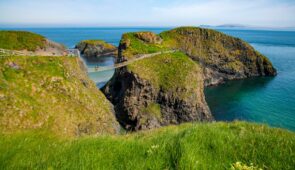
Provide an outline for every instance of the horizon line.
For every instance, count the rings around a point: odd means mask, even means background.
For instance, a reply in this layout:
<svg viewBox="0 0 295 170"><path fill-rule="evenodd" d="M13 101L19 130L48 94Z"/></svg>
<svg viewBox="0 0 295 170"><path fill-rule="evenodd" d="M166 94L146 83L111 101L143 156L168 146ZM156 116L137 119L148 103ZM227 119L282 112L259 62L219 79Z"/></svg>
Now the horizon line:
<svg viewBox="0 0 295 170"><path fill-rule="evenodd" d="M275 30L280 30L278 29L285 30L295 30L295 26L291 26L283 27L285 26L280 27L264 26L256 26L237 24L232 24L212 25L203 24L197 25L172 25L166 26L168 25L163 26L157 25L52 25L40 25L30 24L26 25L16 24L5 24L1 25L0 23L0 29L11 28L17 28L15 29L22 28L172 28L183 27L187 27L194 26L192 27L211 28L220 28L233 29L237 28L242 29L265 29L270 30L268 29ZM228 25L234 25L232 26L226 26Z"/></svg>

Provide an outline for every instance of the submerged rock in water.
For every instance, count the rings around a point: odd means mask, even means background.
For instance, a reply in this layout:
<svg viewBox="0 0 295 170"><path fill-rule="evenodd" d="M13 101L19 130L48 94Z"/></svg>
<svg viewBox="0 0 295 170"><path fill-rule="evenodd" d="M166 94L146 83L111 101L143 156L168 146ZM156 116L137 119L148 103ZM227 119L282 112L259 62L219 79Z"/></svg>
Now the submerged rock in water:
<svg viewBox="0 0 295 170"><path fill-rule="evenodd" d="M116 47L101 40L84 40L77 44L75 48L79 49L82 55L88 59L96 59L103 56L113 56L117 55L117 49Z"/></svg>

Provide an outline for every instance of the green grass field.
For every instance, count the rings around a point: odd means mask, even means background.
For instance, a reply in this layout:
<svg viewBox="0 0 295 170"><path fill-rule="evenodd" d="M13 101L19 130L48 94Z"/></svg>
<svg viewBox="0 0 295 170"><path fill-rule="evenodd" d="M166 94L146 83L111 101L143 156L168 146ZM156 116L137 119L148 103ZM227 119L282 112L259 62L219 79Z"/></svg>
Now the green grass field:
<svg viewBox="0 0 295 170"><path fill-rule="evenodd" d="M38 48L43 48L45 45L46 39L42 36L34 33L22 31L0 31L0 48L4 49L13 50L23 50L34 51Z"/></svg>
<svg viewBox="0 0 295 170"><path fill-rule="evenodd" d="M149 131L120 135L62 139L41 131L33 131L20 134L0 135L0 169L211 169L231 169L234 163L236 167L241 164L247 166L247 169L274 169L272 170L294 169L295 165L295 155L294 151L295 147L295 137L294 133L279 129L274 129L263 125L259 125L241 122L235 122L231 123L211 123L185 124L178 126L172 126Z"/></svg>

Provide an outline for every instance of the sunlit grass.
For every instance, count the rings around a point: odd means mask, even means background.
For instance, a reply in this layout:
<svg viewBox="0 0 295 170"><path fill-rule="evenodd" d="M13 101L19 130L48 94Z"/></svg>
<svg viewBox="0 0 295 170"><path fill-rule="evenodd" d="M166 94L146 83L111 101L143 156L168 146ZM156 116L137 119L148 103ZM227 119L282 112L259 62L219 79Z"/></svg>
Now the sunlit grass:
<svg viewBox="0 0 295 170"><path fill-rule="evenodd" d="M81 64L79 58L69 57L42 57L13 56L9 57L0 57L0 126L1 132L9 132L22 131L28 129L44 128L61 135L78 136L85 134L98 134L104 132L115 132L116 121L112 111L112 108L110 103L92 81L88 78L86 73L80 68Z"/></svg>
<svg viewBox="0 0 295 170"><path fill-rule="evenodd" d="M46 40L43 36L29 32L21 31L0 31L0 48L12 50L23 50L34 51L38 48L43 48L45 45Z"/></svg>
<svg viewBox="0 0 295 170"><path fill-rule="evenodd" d="M172 126L144 132L115 136L88 137L77 139L68 139L55 137L45 132L35 131L22 134L4 135L0 135L0 169L74 169L229 169L238 162L245 165L267 169L281 170L294 168L295 162L294 157L295 141L295 137L294 133L278 129L273 129L263 125L258 125L241 122L233 123L216 123L186 124L179 126Z"/></svg>

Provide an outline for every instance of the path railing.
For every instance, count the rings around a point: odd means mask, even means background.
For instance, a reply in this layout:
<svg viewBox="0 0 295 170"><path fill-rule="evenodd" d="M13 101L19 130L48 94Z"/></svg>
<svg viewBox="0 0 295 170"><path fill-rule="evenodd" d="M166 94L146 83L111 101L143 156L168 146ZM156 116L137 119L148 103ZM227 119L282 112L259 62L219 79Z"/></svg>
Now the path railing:
<svg viewBox="0 0 295 170"><path fill-rule="evenodd" d="M80 51L77 49L67 49L68 55L69 56L80 57L78 58L82 57L80 55Z"/></svg>
<svg viewBox="0 0 295 170"><path fill-rule="evenodd" d="M25 55L25 53L20 51L14 50L0 49L0 56L17 56L15 55L21 56Z"/></svg>
<svg viewBox="0 0 295 170"><path fill-rule="evenodd" d="M173 53L177 51L178 50L168 50L170 51L165 51L159 52L148 54L141 54L133 56L136 58L127 61L115 64L112 66L101 66L93 68L88 68L88 73L100 72L114 69L126 66L136 61L141 60L147 58L153 57L161 54Z"/></svg>
<svg viewBox="0 0 295 170"><path fill-rule="evenodd" d="M35 53L30 51L24 51L26 52L21 51L13 50L4 49L0 48L0 56L39 56ZM77 49L69 49L65 50L67 51L67 56L80 57L81 57L80 55L80 51Z"/></svg>
<svg viewBox="0 0 295 170"><path fill-rule="evenodd" d="M177 51L178 50L171 50L167 51L163 51L149 54L139 54L134 56L134 59L129 60L124 62L118 63L111 66L101 66L93 68L88 68L88 72L90 73L99 72L110 70L123 67L128 65L136 61L162 54L173 53ZM0 47L0 57L7 56L35 56L37 55L33 53L35 52L25 52L13 50L1 49ZM67 56L78 57L85 63L83 59L80 54L80 51L77 49L67 49Z"/></svg>

